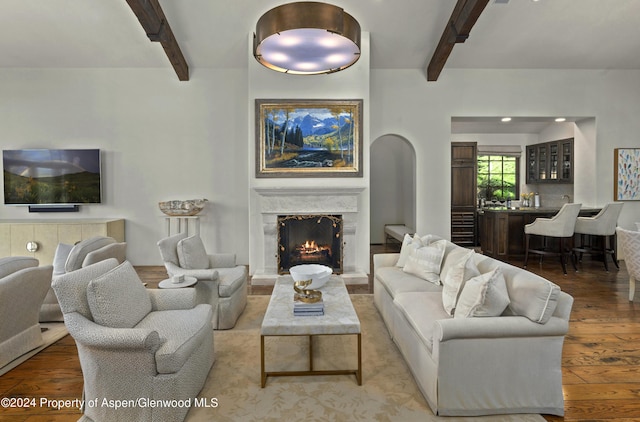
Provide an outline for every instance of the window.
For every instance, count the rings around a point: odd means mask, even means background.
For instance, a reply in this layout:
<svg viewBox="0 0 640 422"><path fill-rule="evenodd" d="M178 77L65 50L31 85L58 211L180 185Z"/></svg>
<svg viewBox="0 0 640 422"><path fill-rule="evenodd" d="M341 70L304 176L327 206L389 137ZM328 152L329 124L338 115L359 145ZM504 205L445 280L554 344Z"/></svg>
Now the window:
<svg viewBox="0 0 640 422"><path fill-rule="evenodd" d="M517 199L519 195L519 157L511 155L481 155L479 154L477 158L478 162L477 179L478 197L488 200L498 200Z"/></svg>

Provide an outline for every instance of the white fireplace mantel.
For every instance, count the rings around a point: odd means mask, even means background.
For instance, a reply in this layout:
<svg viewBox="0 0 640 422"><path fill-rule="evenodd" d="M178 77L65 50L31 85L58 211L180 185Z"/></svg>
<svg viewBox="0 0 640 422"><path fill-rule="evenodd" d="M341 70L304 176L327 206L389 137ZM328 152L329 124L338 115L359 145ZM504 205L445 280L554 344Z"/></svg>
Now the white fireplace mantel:
<svg viewBox="0 0 640 422"><path fill-rule="evenodd" d="M359 246L356 241L356 236L358 221L359 196L365 189L357 187L288 188L284 187L256 188L254 190L258 197L258 211L262 217L262 241L258 243L264 258L264 268L255 270L252 280L252 284L272 285L278 276L277 267L277 219L279 215L340 214L343 219L343 272L342 276L347 284L368 284L368 277L366 272L356 268L356 259Z"/></svg>

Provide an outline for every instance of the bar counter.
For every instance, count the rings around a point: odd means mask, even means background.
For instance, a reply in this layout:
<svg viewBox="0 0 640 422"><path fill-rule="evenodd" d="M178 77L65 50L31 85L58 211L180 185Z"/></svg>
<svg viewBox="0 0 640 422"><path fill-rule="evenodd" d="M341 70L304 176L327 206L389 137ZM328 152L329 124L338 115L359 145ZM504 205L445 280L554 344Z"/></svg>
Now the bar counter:
<svg viewBox="0 0 640 422"><path fill-rule="evenodd" d="M477 210L479 241L483 254L504 261L524 258L525 244L524 226L531 223L540 217L549 218L555 216L561 207L541 207L537 208L531 207L514 208L500 207L488 207ZM592 216L597 214L602 208L582 207L579 216ZM531 248L536 248L542 246L537 244L539 240L537 236L531 238Z"/></svg>

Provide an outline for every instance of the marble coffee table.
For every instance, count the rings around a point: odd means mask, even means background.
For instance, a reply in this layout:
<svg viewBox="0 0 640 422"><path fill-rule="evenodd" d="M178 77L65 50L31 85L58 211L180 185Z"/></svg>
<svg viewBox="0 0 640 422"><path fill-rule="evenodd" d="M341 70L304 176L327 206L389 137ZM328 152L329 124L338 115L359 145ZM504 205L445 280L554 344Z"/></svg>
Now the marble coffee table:
<svg viewBox="0 0 640 422"><path fill-rule="evenodd" d="M293 311L294 301L293 279L289 275L279 277L275 284L272 295L261 326L261 386L265 388L267 377L272 376L340 375L351 374L356 376L358 386L362 384L361 328L359 320L349 296L343 280L338 276L334 276L319 290L323 293L324 309L324 316L295 316ZM266 336L309 336L309 371L287 371L269 372L265 371L265 340ZM313 337L319 335L357 335L357 369L331 370L313 370L313 364L312 345Z"/></svg>

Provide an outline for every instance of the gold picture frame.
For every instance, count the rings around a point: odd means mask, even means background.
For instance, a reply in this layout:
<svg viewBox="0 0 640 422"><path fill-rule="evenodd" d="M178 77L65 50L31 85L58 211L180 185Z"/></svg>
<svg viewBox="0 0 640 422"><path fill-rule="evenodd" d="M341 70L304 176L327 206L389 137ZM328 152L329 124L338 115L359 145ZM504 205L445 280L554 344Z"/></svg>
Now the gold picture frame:
<svg viewBox="0 0 640 422"><path fill-rule="evenodd" d="M255 99L256 142L256 178L279 177L362 177L362 100L333 100Z"/></svg>

